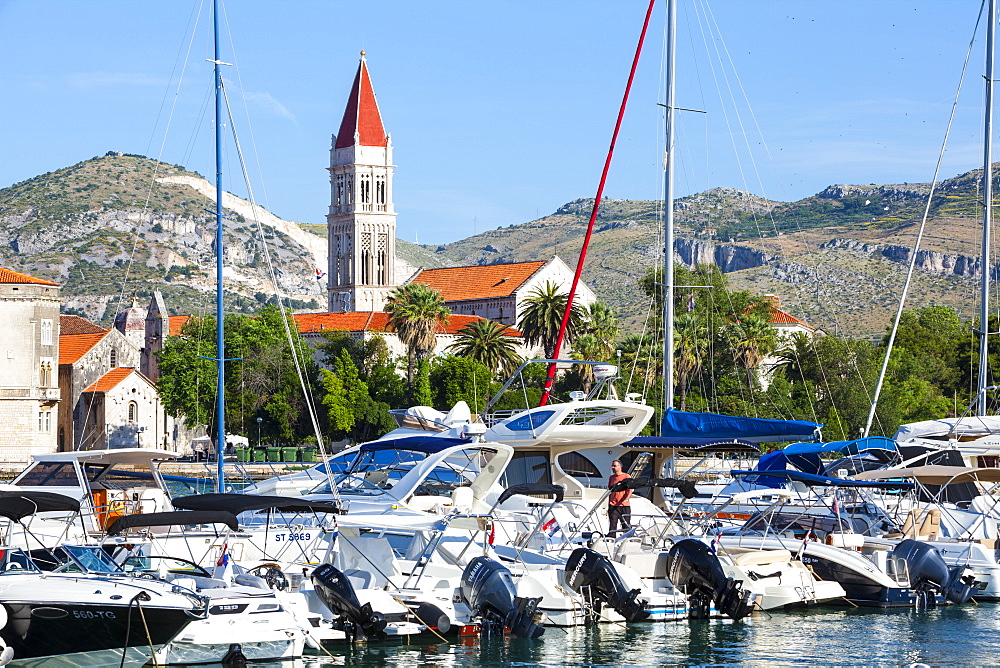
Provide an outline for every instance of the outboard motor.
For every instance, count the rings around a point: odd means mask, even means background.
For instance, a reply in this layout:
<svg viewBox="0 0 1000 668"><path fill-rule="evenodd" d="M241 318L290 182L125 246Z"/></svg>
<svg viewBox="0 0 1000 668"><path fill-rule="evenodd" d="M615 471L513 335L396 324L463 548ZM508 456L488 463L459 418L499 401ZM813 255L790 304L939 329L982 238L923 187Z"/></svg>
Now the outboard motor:
<svg viewBox="0 0 1000 668"><path fill-rule="evenodd" d="M483 620L483 629L487 634L493 631L503 632L503 628L509 628L512 633L520 637L535 638L541 637L545 630L535 623L533 618L541 597L533 598L517 597L510 571L496 561L483 556L472 559L464 570L461 580L461 593L470 609Z"/></svg>
<svg viewBox="0 0 1000 668"><path fill-rule="evenodd" d="M912 539L903 539L893 550L890 555L893 561L901 560L906 563L911 587L917 594L919 603L934 605L936 594L941 593L952 603L959 604L967 602L978 589L980 585L971 574L966 574L966 569L962 567L949 567L938 552L931 545Z"/></svg>
<svg viewBox="0 0 1000 668"><path fill-rule="evenodd" d="M349 580L342 572L329 564L323 564L314 570L311 577L318 595L324 604L334 613L339 615L342 621L341 629L351 637L381 638L387 622L382 614L372 610L370 603L361 605Z"/></svg>
<svg viewBox="0 0 1000 668"><path fill-rule="evenodd" d="M575 592L589 596L591 603L603 603L609 605L629 622L643 621L649 617L650 613L643 602L638 599L639 589L629 590L612 563L607 557L593 550L581 547L572 552L565 566L566 581L569 587Z"/></svg>
<svg viewBox="0 0 1000 668"><path fill-rule="evenodd" d="M676 586L685 587L691 600L692 617L707 618L710 614L711 603L715 603L716 610L733 619L741 619L752 612L755 598L751 593L743 590L741 581L733 581L726 576L717 556L709 547L699 540L689 538L679 541L673 545L667 556L667 572L669 580Z"/></svg>

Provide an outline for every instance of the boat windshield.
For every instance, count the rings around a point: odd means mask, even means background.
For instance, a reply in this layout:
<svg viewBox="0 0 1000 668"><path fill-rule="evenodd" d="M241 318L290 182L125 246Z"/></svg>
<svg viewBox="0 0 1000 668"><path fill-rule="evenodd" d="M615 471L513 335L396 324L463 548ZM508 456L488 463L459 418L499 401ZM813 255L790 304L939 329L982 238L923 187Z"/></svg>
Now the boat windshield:
<svg viewBox="0 0 1000 668"><path fill-rule="evenodd" d="M17 548L7 548L5 549L0 549L0 576L27 573L38 573L42 571L35 565L30 556L22 550Z"/></svg>
<svg viewBox="0 0 1000 668"><path fill-rule="evenodd" d="M67 573L76 573L83 572L101 574L123 574L120 567L100 546L77 546L66 545L56 548L57 556L64 558L64 563L55 569L56 572Z"/></svg>
<svg viewBox="0 0 1000 668"><path fill-rule="evenodd" d="M413 450L389 449L374 449L361 451L346 473L335 475L334 480L340 494L363 496L377 496L393 489L399 481L428 457L427 453ZM479 448L465 448L451 453L430 469L415 491L416 495L449 495L454 488L470 484L480 472L481 468L495 451ZM329 484L325 481L310 492L319 494L330 493Z"/></svg>

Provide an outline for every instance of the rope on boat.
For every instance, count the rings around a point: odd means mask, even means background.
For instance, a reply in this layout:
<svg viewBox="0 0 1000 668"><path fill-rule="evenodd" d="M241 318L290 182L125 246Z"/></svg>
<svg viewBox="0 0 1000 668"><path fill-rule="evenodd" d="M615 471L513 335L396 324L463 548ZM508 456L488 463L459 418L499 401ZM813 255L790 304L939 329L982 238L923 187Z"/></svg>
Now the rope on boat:
<svg viewBox="0 0 1000 668"><path fill-rule="evenodd" d="M448 640L420 618L413 609L406 605L404 601L398 597L394 596L393 599L408 609L410 612L417 620L421 624L444 642L447 644Z"/></svg>

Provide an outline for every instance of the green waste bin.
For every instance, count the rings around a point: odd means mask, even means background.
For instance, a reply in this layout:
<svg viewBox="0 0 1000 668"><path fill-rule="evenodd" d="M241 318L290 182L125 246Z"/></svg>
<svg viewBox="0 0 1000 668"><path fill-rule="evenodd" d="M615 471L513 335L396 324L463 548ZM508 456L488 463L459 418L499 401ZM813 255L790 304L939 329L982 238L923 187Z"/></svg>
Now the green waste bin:
<svg viewBox="0 0 1000 668"><path fill-rule="evenodd" d="M249 462L250 460L251 452L250 448L238 447L236 451L237 462Z"/></svg>
<svg viewBox="0 0 1000 668"><path fill-rule="evenodd" d="M282 456L282 448L278 447L265 447L266 453L266 462L278 462L282 461L281 454Z"/></svg>
<svg viewBox="0 0 1000 668"><path fill-rule="evenodd" d="M304 448L301 450L300 461L305 462L316 462L316 448Z"/></svg>
<svg viewBox="0 0 1000 668"><path fill-rule="evenodd" d="M285 447L281 449L282 458L281 461L288 462L293 462L298 461L298 448L294 447Z"/></svg>
<svg viewBox="0 0 1000 668"><path fill-rule="evenodd" d="M266 452L264 448L257 447L252 449L251 454L251 461L256 462L262 462L266 461Z"/></svg>

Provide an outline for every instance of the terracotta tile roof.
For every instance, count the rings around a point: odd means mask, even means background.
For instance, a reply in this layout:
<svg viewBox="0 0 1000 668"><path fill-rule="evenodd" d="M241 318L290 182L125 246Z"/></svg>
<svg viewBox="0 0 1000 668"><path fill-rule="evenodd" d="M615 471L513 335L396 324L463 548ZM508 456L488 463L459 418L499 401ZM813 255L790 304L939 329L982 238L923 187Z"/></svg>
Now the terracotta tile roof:
<svg viewBox="0 0 1000 668"><path fill-rule="evenodd" d="M192 316L186 315L176 315L174 316L169 316L169 330L168 335L175 336L180 334L183 327Z"/></svg>
<svg viewBox="0 0 1000 668"><path fill-rule="evenodd" d="M45 280L4 268L0 268L0 283L5 284L33 284L54 286L58 286L59 284L51 281Z"/></svg>
<svg viewBox="0 0 1000 668"><path fill-rule="evenodd" d="M359 137L359 145L366 146L387 147L387 139L368 71L366 60L362 57L349 97L340 128L337 134L335 148L340 149L354 145L356 132Z"/></svg>
<svg viewBox="0 0 1000 668"><path fill-rule="evenodd" d="M60 336L86 334L93 334L107 332L108 330L81 317L73 315L60 314Z"/></svg>
<svg viewBox="0 0 1000 668"><path fill-rule="evenodd" d="M346 313L310 313L296 314L292 316L298 327L299 332L303 334L328 331L369 332L388 332L389 314L384 312L348 312ZM454 334L472 322L482 319L478 316L451 314L447 324L439 327L439 334ZM508 327L509 335L514 336L521 336L520 331Z"/></svg>
<svg viewBox="0 0 1000 668"><path fill-rule="evenodd" d="M504 297L511 295L547 262L545 261L477 266L433 269L424 270L414 278L412 282L425 284L441 293L446 302Z"/></svg>
<svg viewBox="0 0 1000 668"><path fill-rule="evenodd" d="M60 335L59 340L59 364L73 364L78 361L108 334L110 330L105 330L98 333L94 333L67 335Z"/></svg>
<svg viewBox="0 0 1000 668"><path fill-rule="evenodd" d="M772 325L800 325L811 330L815 328L807 323L781 310L771 306L769 320Z"/></svg>
<svg viewBox="0 0 1000 668"><path fill-rule="evenodd" d="M119 367L111 370L83 391L84 393L99 392L106 392L112 389L126 378L133 373L137 373L134 368Z"/></svg>

